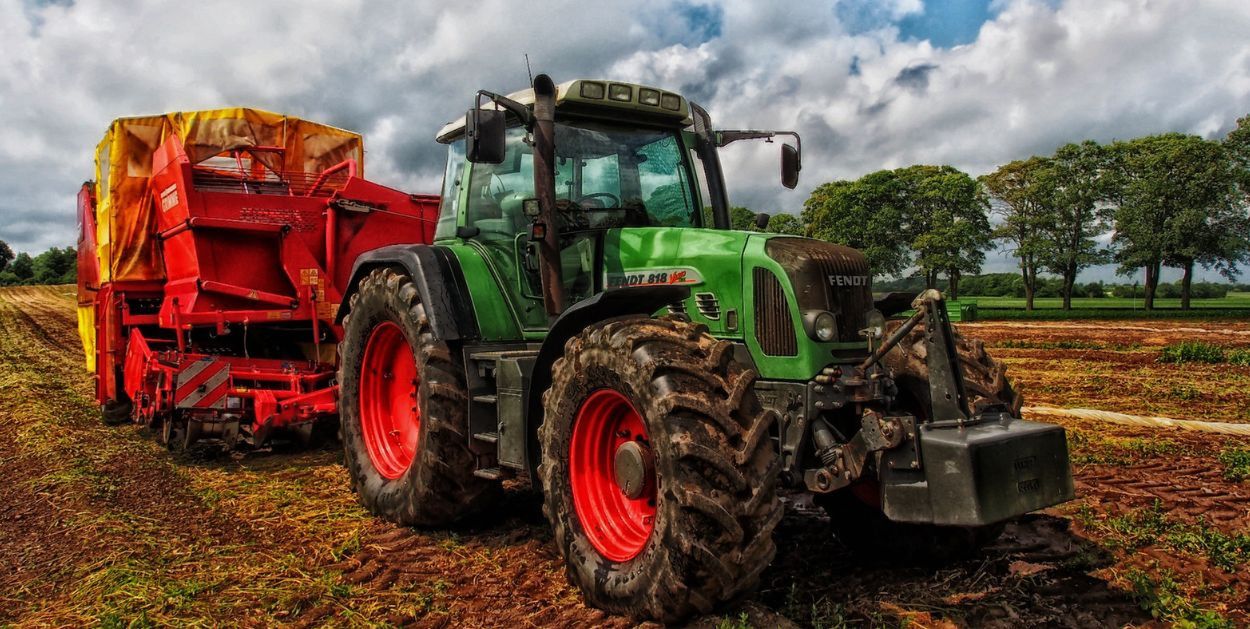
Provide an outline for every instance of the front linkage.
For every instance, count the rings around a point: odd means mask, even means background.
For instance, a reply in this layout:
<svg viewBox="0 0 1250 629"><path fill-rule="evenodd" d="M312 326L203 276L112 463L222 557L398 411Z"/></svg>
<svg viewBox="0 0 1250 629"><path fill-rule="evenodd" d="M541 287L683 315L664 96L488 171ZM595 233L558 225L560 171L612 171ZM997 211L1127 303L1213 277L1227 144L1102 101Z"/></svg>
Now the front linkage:
<svg viewBox="0 0 1250 629"><path fill-rule="evenodd" d="M762 401L782 415L782 459L787 479L816 494L829 494L869 478L879 482L882 511L894 521L981 527L1073 498L1074 493L1063 428L1015 418L1009 405L992 405L975 409L970 406L956 339L939 291L927 290L911 303L916 312L883 340L885 325L873 324L862 333L869 339L871 355L859 364L827 367L806 385L759 382ZM928 405L901 394L894 378L883 363L886 356L921 326L928 387ZM814 454L816 461L805 464L803 452ZM803 441L810 434L810 449Z"/></svg>

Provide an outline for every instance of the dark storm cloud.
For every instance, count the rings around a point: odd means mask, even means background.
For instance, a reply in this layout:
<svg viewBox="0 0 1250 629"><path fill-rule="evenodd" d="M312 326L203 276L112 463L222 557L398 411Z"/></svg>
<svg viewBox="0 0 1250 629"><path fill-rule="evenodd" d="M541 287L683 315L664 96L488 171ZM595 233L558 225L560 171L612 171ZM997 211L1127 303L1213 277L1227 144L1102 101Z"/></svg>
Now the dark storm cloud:
<svg viewBox="0 0 1250 629"><path fill-rule="evenodd" d="M922 93L928 88L929 82L929 74L939 66L933 64L925 63L907 67L900 71L895 77L894 82L901 87L917 92Z"/></svg>
<svg viewBox="0 0 1250 629"><path fill-rule="evenodd" d="M822 153L836 152L839 146L843 145L845 141L842 135L826 122L823 117L814 112L809 112L800 113L798 120L797 129L800 133L810 154L816 147Z"/></svg>

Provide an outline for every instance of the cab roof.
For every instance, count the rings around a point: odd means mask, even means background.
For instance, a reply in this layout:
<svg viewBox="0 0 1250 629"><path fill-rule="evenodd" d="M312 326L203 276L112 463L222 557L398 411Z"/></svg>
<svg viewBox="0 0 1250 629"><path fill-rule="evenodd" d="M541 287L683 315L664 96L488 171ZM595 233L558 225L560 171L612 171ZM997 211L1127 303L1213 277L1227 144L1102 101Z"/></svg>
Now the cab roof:
<svg viewBox="0 0 1250 629"><path fill-rule="evenodd" d="M684 125L691 124L690 107L687 99L675 93L638 84L596 79L578 79L556 85L556 108L575 106L581 111L599 111L606 115L617 114L623 116L640 115L648 118L666 120ZM449 143L463 134L465 126L464 116L445 125L435 137L439 143ZM534 100L533 88L529 88L509 94L508 98L528 107L532 107ZM486 108L494 105L487 100L481 107Z"/></svg>

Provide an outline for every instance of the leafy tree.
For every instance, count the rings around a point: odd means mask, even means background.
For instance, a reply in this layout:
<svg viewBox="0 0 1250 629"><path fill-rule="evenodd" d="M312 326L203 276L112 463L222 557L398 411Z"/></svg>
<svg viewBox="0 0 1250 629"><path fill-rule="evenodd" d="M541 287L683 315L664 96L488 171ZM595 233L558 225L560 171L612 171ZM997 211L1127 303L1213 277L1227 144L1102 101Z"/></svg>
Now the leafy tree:
<svg viewBox="0 0 1250 629"><path fill-rule="evenodd" d="M908 222L913 230L911 247L916 253L915 263L926 276L928 288L936 288L938 273L945 273L948 280L948 297L958 300L960 279L963 273L975 274L979 272L991 240L991 231L987 216L988 199L981 185L965 173L949 166L913 166L901 170L900 174L905 182L911 218Z"/></svg>
<svg viewBox="0 0 1250 629"><path fill-rule="evenodd" d="M1033 311L1038 269L1050 249L1047 228L1054 220L1054 205L1047 177L1051 164L1047 158L1032 157L1026 160L1017 160L1000 167L993 173L980 177L993 199L992 209L1003 218L1003 222L993 233L994 238L1009 242L1013 253L1019 261L1027 310Z"/></svg>
<svg viewBox="0 0 1250 629"><path fill-rule="evenodd" d="M965 295L980 296L1012 297L1023 296L1024 292L1021 275L1013 273L992 273L963 278L960 291Z"/></svg>
<svg viewBox="0 0 1250 629"><path fill-rule="evenodd" d="M53 247L33 258L32 263L33 278L35 283L44 284L52 284L65 283L64 279L68 276L76 278L76 254L74 248L68 247L62 249Z"/></svg>
<svg viewBox="0 0 1250 629"><path fill-rule="evenodd" d="M835 181L819 186L805 203L802 218L811 236L857 248L864 253L875 275L897 275L913 265L919 266L929 287L935 287L940 273L948 275L952 295L957 296L959 279L963 273L977 273L989 244L989 224L986 216L987 198L978 183L966 174L949 166L916 165L905 168L871 173L855 181Z"/></svg>
<svg viewBox="0 0 1250 629"><path fill-rule="evenodd" d="M1237 120L1237 127L1224 139L1224 144L1236 170L1243 195L1250 194L1250 116L1246 116Z"/></svg>
<svg viewBox="0 0 1250 629"><path fill-rule="evenodd" d="M23 252L17 254L7 269L15 276L19 283L26 283L34 278L33 260L29 254Z"/></svg>
<svg viewBox="0 0 1250 629"><path fill-rule="evenodd" d="M1183 309L1189 308L1194 267L1198 265L1217 269L1230 278L1238 273L1237 265L1250 249L1250 224L1243 206L1237 202L1236 173L1225 146L1196 136L1172 133L1141 138L1116 144L1120 204L1115 213L1117 256L1123 273L1142 266L1146 270L1145 307L1152 310L1162 265L1173 266L1184 270L1180 291Z"/></svg>
<svg viewBox="0 0 1250 629"><path fill-rule="evenodd" d="M1113 196L1113 179L1110 169L1110 154L1107 148L1092 141L1086 141L1079 144L1067 144L1059 149L1046 167L1038 172L1039 193L1049 198L1054 207L1042 229L1047 245L1040 254L1041 267L1060 276L1062 283L1060 292L1063 298L1063 309L1070 310L1076 278L1081 269L1108 261L1108 254L1095 239L1108 230L1107 203Z"/></svg>
<svg viewBox="0 0 1250 629"><path fill-rule="evenodd" d="M13 251L7 243L0 239L0 271L3 271L10 262L14 259L15 255Z"/></svg>
<svg viewBox="0 0 1250 629"><path fill-rule="evenodd" d="M850 246L864 253L874 274L880 276L897 276L911 264L909 231L902 228L907 223L906 200L902 192L903 185L895 171L882 170L866 175L855 181L835 181L818 186L805 202L801 221L808 226L808 234L812 237Z"/></svg>
<svg viewBox="0 0 1250 629"><path fill-rule="evenodd" d="M757 231L755 220L757 213L749 208L735 206L730 209L730 217L731 229L745 231Z"/></svg>
<svg viewBox="0 0 1250 629"><path fill-rule="evenodd" d="M771 216L766 230L768 233L794 235L803 235L804 231L804 227L799 218L792 214L782 212Z"/></svg>

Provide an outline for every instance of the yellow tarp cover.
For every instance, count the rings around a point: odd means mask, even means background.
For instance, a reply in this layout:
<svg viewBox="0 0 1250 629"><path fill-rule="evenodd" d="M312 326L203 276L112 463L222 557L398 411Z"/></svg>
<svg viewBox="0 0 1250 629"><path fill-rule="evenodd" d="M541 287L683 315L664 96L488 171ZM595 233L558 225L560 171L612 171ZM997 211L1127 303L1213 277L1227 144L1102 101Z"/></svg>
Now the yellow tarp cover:
<svg viewBox="0 0 1250 629"><path fill-rule="evenodd" d="M94 305L84 306L80 305L77 309L77 318L78 328L84 351L87 371L95 374L96 366L95 328Z"/></svg>
<svg viewBox="0 0 1250 629"><path fill-rule="evenodd" d="M254 155L273 171L316 173L347 159L356 159L359 173L363 177L363 141L359 134L289 116L249 108L233 108L205 111L169 113L155 116L121 118L114 121L97 147L95 186L98 252L101 269L101 281L163 279L151 192L149 188L153 152L173 134L180 139L191 162L198 163L230 150L257 146L284 147L283 155L259 153Z"/></svg>

